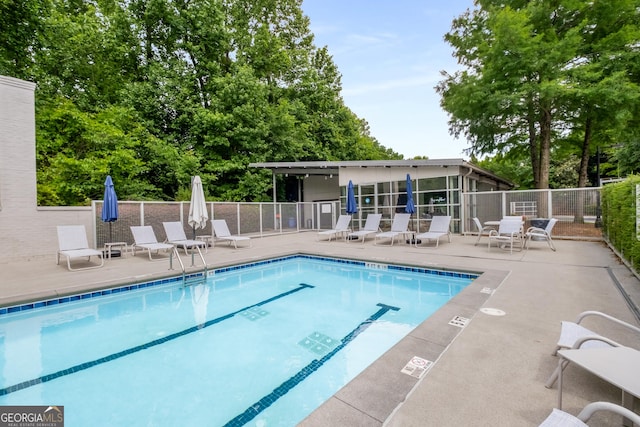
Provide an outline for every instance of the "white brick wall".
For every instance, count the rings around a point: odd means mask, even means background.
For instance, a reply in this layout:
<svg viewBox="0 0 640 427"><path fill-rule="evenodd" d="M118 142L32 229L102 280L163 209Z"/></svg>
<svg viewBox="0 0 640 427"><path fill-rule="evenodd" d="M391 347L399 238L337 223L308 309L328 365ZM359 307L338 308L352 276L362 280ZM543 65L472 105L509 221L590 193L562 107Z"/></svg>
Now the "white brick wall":
<svg viewBox="0 0 640 427"><path fill-rule="evenodd" d="M37 208L36 162L35 155L35 113L34 96L36 84L5 76L0 76L0 263L7 262L17 258L50 256L54 263L57 246L56 226L66 224L84 224L87 228L90 245L93 240L93 221L90 207L76 208Z"/></svg>

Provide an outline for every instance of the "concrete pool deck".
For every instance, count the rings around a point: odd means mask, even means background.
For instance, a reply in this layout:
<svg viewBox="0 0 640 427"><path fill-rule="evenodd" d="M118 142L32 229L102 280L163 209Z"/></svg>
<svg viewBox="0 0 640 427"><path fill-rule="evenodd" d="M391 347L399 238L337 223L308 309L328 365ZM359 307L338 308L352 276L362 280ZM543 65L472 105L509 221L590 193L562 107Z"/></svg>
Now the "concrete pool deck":
<svg viewBox="0 0 640 427"><path fill-rule="evenodd" d="M317 233L308 232L252 239L253 247L236 249L221 242L204 254L209 268L298 253L332 256L484 273L480 278L406 337L302 422L303 426L534 426L543 421L557 402L558 388L546 389L543 384L557 365L557 358L551 356L562 320L573 320L584 310L601 310L638 326L638 321L618 285L636 305L640 305L640 283L603 242L555 240L557 251L552 252L544 242L533 242L528 251L510 253L494 248L488 252L485 238L475 247L475 237L453 236L451 244L443 240L438 248L409 246L403 243L375 245L370 238L365 244L340 241L316 241ZM0 307L123 284L139 282L178 274L168 270L168 261L150 262L145 253L106 261L104 268L74 272L68 271L65 264L56 265L54 256L0 264ZM575 415L589 402L600 400L620 403L620 390L579 368L569 365L565 372L563 392L563 409ZM638 337L607 325L588 323L601 333L632 347L640 348ZM436 362L421 379L399 372L414 355ZM598 413L589 424L593 426L620 425L620 418ZM447 324L456 315L470 320L463 328ZM485 314L480 307L504 311L502 316ZM187 266L191 261L183 253L182 258Z"/></svg>

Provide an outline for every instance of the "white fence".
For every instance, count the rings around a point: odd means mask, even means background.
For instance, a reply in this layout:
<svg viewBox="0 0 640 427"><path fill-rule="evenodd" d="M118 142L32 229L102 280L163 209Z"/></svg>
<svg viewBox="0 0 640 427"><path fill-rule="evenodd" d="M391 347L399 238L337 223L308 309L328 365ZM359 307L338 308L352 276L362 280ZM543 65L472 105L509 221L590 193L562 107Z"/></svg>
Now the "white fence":
<svg viewBox="0 0 640 427"><path fill-rule="evenodd" d="M207 202L210 219L225 219L232 234L255 236L264 236L309 230L328 229L334 225L340 213L339 201L299 203L253 203ZM193 230L188 224L190 202L118 202L119 219L112 223L101 222L102 201L93 201L92 208L95 224L95 241L98 248L106 242L113 241L133 242L129 226L146 225L152 226L159 241L166 238L162 222L179 221L183 223L188 237L213 234L210 220L204 229Z"/></svg>
<svg viewBox="0 0 640 427"><path fill-rule="evenodd" d="M582 188L578 189L539 190L508 191L504 192L485 192L463 193L463 219L461 223L461 232L476 232L471 218L477 217L483 222L489 220L497 220L506 215L523 215L529 226L532 220L556 217L558 221L553 230L553 236L580 239L602 239L600 224L600 188Z"/></svg>

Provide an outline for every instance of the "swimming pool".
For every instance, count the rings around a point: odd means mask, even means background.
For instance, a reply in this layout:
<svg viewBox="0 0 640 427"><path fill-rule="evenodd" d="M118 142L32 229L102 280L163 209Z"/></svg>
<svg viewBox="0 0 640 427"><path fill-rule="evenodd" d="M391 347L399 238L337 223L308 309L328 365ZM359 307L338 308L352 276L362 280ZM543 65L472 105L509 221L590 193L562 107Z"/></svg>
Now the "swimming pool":
<svg viewBox="0 0 640 427"><path fill-rule="evenodd" d="M0 310L0 405L64 405L68 425L275 425L288 426L296 424L474 279L475 275L307 256L293 256L216 270L204 283L182 288L180 281L143 284Z"/></svg>

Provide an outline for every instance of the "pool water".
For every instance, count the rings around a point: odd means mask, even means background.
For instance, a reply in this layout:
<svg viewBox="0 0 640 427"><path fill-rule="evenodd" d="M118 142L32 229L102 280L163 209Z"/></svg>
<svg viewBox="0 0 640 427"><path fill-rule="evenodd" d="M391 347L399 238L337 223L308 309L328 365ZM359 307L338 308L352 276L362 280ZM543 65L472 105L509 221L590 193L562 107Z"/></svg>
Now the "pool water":
<svg viewBox="0 0 640 427"><path fill-rule="evenodd" d="M473 275L435 272L408 268L304 256L296 256L215 271L205 282L184 287L180 281L105 295L82 299L0 314L0 405L64 405L67 426L242 426L294 426L472 281Z"/></svg>

